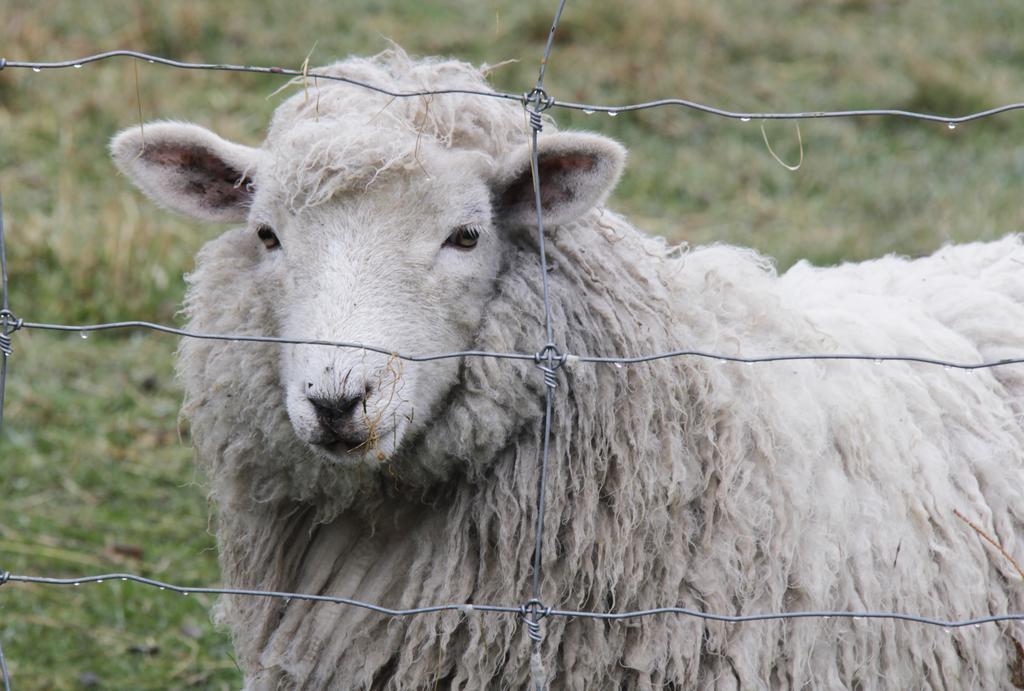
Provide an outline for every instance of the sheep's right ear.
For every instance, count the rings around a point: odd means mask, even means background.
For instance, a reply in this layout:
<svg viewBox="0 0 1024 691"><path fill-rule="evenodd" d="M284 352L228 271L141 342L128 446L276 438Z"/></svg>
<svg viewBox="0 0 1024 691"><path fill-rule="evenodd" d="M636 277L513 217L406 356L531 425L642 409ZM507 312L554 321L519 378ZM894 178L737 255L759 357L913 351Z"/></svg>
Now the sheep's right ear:
<svg viewBox="0 0 1024 691"><path fill-rule="evenodd" d="M542 212L546 224L554 226L575 220L593 208L602 204L617 182L624 166L627 151L615 141L593 133L560 132L541 136L538 141L538 173ZM502 221L513 226L533 226L537 221L530 146L524 145L502 162L503 171L492 184L496 208Z"/></svg>
<svg viewBox="0 0 1024 691"><path fill-rule="evenodd" d="M127 129L114 137L110 146L111 155L118 168L137 186L153 200L169 209L201 220L227 222L245 221L251 204L261 151L230 142L199 126L181 123L161 122Z"/></svg>

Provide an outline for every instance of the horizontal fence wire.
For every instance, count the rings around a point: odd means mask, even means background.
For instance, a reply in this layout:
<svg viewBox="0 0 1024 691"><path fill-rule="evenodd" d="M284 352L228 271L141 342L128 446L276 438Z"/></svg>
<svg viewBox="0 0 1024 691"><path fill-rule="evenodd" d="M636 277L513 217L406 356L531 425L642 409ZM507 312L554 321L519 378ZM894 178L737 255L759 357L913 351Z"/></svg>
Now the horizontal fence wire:
<svg viewBox="0 0 1024 691"><path fill-rule="evenodd" d="M344 597L302 593L228 588L183 586L131 574L118 572L67 578L57 578L0 573L0 586L5 582L64 587L111 582L133 582L141 585L184 595L201 594L260 597L289 600L299 600L355 607L394 617L400 617L447 612L504 614L523 616L524 606L471 603L445 603L405 609L387 607L377 604ZM952 629L1009 621L1024 621L1024 612L981 616L962 619L945 619L892 611L849 611L815 610L734 615L709 612L683 607L659 607L649 609L614 612L545 608L542 616L620 621L662 615L681 615L708 621L736 623L814 618L879 619L910 622Z"/></svg>
<svg viewBox="0 0 1024 691"><path fill-rule="evenodd" d="M149 330L193 339L214 340L244 343L261 343L320 346L369 351L411 362L422 362L458 358L488 358L539 362L547 360L549 354L543 349L537 353L507 352L472 350L422 354L403 353L380 346L356 342L242 334L224 334L191 330L145 321L128 321L78 325L21 321L18 327L32 330L70 332L78 333L84 337L91 333L115 330ZM802 361L865 361L880 364L888 362L914 363L968 371L1024 364L1024 356L971 362L949 360L923 355L906 354L828 353L789 353L754 355L748 356L692 349L679 349L670 351L634 356L551 353L563 364L588 363L621 366L641 364L667 359L687 357L747 364Z"/></svg>
<svg viewBox="0 0 1024 691"><path fill-rule="evenodd" d="M676 107L739 121L762 120L796 120L874 117L895 117L957 125L1012 111L1024 110L1024 102L1014 102L983 110L960 115L935 114L895 108L876 108L782 112L733 111L682 98L667 98L621 105L591 104L548 98L545 103L546 107L594 113L615 114L667 107ZM449 94L460 94L524 102L529 94L516 94L508 92L461 89L394 91L363 81L316 71L280 67L188 62L132 50L114 50L69 60L48 62L0 59L0 71L8 68L27 69L34 71L80 68L87 64L115 58L128 58L180 69L265 74L342 82L396 98L422 97Z"/></svg>
<svg viewBox="0 0 1024 691"><path fill-rule="evenodd" d="M1024 356L975 362L946 360L928 355L823 353L770 354L747 356L688 349L634 356L562 353L556 346L547 279L544 229L539 186L537 137L543 126L543 112L555 108L610 115L672 106L739 121L874 117L894 117L943 123L952 129L959 124L1024 109L1024 101L961 115L944 115L883 108L789 112L736 112L677 97L622 105L604 105L562 101L544 92L544 78L565 1L560 0L548 35L535 86L525 94L469 89L397 91L356 79L305 69L180 61L139 51L115 50L69 60L49 62L6 60L0 56L0 69L52 70L81 68L85 65L121 57L178 69L265 74L345 83L397 99L458 94L520 102L529 116L531 157L544 302L545 345L536 353L496 352L471 350L432 354L399 353L381 346L360 343L280 336L220 334L190 330L146 321L127 321L78 325L22 321L9 308L2 205L0 200L0 263L2 270L2 309L0 313L0 426L2 432L7 362L12 353L12 335L20 329L79 333L84 338L93 332L139 329L191 338L246 343L306 345L358 349L418 362L458 358L486 358L531 361L544 373L545 416L537 501L532 598L523 605L448 603L403 609L337 596L230 588L181 586L124 572L66 578L19 575L0 570L0 586L11 583L63 587L122 580L183 595L204 594L300 600L362 608L385 616L402 617L446 612L519 616L526 625L538 662L543 636L541 622L546 616L616 621L675 614L710 621L736 623L813 618L886 619L953 629L998 622L1024 621L1024 613L995 614L952 620L893 611L803 611L732 615L672 606L641 610L614 612L563 610L546 606L540 601L544 509L553 400L559 367L583 363L621 367L673 358L690 357L745 364L797 361L855 361L915 363L969 371L1024 363ZM10 689L10 677L1 646L0 669L5 689ZM532 685L540 688L544 680L533 676Z"/></svg>
<svg viewBox="0 0 1024 691"><path fill-rule="evenodd" d="M534 360L534 354L499 352L477 350L457 351L434 354L409 354L391 350L380 346L356 342L255 335L238 335L211 333L189 330L145 321L126 321L96 324L78 325L26 322L21 322L20 328L48 331L78 332L84 339L90 333L114 330L135 329L150 330L200 340L214 340L244 343L265 343L295 345L308 345L363 350L393 357L407 361L418 362L471 357L482 357L498 359Z"/></svg>

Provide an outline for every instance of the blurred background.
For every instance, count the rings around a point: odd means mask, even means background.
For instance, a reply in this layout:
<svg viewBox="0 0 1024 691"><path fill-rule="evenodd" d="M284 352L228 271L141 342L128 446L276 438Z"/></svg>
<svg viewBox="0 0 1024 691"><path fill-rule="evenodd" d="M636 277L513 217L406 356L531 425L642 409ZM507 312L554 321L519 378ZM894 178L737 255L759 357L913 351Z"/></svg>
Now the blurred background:
<svg viewBox="0 0 1024 691"><path fill-rule="evenodd" d="M617 116L551 110L561 127L596 130L622 140L632 151L628 171L610 205L630 215L638 226L690 244L724 242L751 245L776 258L780 271L802 257L825 264L892 253L923 255L948 242L993 238L1024 229L1024 113L1011 113L957 127L881 118L801 123L805 163L797 173L784 169L767 152L759 126L668 108ZM547 91L560 99L615 105L675 95L733 110L778 111L888 107L957 115L1024 99L1024 5L1017 0L777 0L665 1L569 0L547 73ZM76 323L129 319L174 322L194 252L220 229L191 223L155 208L116 173L105 152L111 134L142 119L192 120L237 141L258 145L284 78L258 75L183 71L120 59L62 71L0 71L0 181L8 239L12 308L25 320ZM181 392L173 377L174 338L155 334L96 334L87 339L24 330L15 335L0 456L0 570L33 575L68 576L122 570L183 584L216 584L219 577L202 481L192 470L187 428L176 421ZM415 55L442 54L477 63L516 60L492 73L495 87L519 93L532 87L556 1L353 0L324 4L262 0L246 3L97 0L93 2L6 0L0 7L0 55L10 60L63 60L123 47L183 60L299 67L311 52L310 65L383 50L391 38ZM118 582L62 589L10 584L0 587L0 637L18 689L239 687L229 641L209 623L210 598L183 597ZM765 131L783 161L799 159L794 124L768 122Z"/></svg>

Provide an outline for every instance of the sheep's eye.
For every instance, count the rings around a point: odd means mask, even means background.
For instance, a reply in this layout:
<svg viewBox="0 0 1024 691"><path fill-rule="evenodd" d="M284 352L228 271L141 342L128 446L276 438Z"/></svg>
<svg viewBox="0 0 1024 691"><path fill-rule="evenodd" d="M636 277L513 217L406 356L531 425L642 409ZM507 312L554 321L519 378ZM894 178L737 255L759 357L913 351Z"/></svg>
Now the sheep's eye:
<svg viewBox="0 0 1024 691"><path fill-rule="evenodd" d="M469 250L474 248L477 244L481 233L479 228L471 226L463 226L456 229L446 240L444 244L451 247L462 250Z"/></svg>
<svg viewBox="0 0 1024 691"><path fill-rule="evenodd" d="M268 225L260 225L257 230L257 235L264 245L269 250L280 248L280 243L274 231Z"/></svg>

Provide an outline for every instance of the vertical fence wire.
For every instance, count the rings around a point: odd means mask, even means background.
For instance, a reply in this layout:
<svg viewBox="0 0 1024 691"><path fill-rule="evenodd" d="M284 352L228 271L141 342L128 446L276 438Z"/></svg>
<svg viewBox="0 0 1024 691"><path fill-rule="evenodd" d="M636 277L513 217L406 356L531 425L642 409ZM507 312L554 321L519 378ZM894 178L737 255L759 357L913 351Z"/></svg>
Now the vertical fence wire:
<svg viewBox="0 0 1024 691"><path fill-rule="evenodd" d="M4 691L11 691L10 678L9 671L7 665L6 659L3 652L2 641L0 641L0 675L2 675L2 679Z"/></svg>
<svg viewBox="0 0 1024 691"><path fill-rule="evenodd" d="M4 408L8 359L12 353L10 334L14 332L14 320L9 308L8 281L5 241L5 235L3 215L3 203L2 194L0 194L0 434L3 430Z"/></svg>
<svg viewBox="0 0 1024 691"><path fill-rule="evenodd" d="M523 612L532 646L530 666L531 683L537 691L546 688L546 672L543 665L541 620L551 609L544 606L541 595L544 525L554 389L557 383L555 373L558 350L554 342L554 330L551 310L540 178L538 138L543 125L543 111L551 106L551 100L544 91L544 79L556 32L567 0L560 0L553 19L539 68L537 80L533 90L524 98L524 106L529 112L531 173L537 222L537 233L544 309L546 341L535 362L544 373L544 393L545 401L542 446L538 487L533 566L532 597Z"/></svg>
<svg viewBox="0 0 1024 691"><path fill-rule="evenodd" d="M4 400L6 385L7 361L11 353L8 321L10 317L8 289L8 278L6 256L3 214L3 205L2 194L0 194L0 294L0 349L0 435L3 430L3 420ZM8 666L3 652L2 637L0 635L0 672L4 691L10 691L11 687ZM0 572L0 585L6 580L6 572Z"/></svg>

